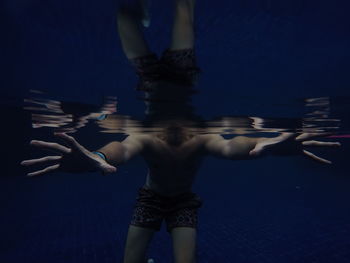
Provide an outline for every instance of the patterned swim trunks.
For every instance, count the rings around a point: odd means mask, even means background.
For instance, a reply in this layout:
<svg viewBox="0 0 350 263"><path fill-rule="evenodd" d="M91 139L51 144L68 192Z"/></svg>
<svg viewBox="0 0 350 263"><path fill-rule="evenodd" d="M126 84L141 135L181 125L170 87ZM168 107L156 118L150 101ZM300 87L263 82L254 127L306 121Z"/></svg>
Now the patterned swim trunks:
<svg viewBox="0 0 350 263"><path fill-rule="evenodd" d="M154 85L161 81L168 81L176 84L193 86L196 83L197 77L200 71L196 64L196 59L194 49L184 49L180 50L165 50L159 60L155 53L129 60L130 62L135 69L137 74L139 77L139 82L137 88L139 90L146 91L150 91Z"/></svg>
<svg viewBox="0 0 350 263"><path fill-rule="evenodd" d="M143 187L139 189L136 206L135 204L133 216L130 224L136 226L154 229L158 231L160 230L163 219L166 221L167 227L167 231L170 232L173 228L180 227L187 227L196 228L197 224L197 210L203 204L199 196L191 192L169 197L160 195L149 189Z"/></svg>

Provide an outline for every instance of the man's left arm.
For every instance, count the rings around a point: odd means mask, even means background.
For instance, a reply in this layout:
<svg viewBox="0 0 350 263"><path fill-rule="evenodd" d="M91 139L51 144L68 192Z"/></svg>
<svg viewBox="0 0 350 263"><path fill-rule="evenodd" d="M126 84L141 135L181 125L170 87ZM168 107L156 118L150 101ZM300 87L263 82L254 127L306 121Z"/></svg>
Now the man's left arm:
<svg viewBox="0 0 350 263"><path fill-rule="evenodd" d="M303 154L317 161L330 164L331 162L316 155L305 149L305 147L329 147L340 146L340 142L324 142L312 140L317 137L322 137L322 134L305 134L298 135L291 133L281 133L280 135L272 138L264 137L254 137L238 136L232 139L226 139L219 135L208 135L205 140L205 148L208 153L218 157L232 160L245 159L250 159L269 154L278 155L284 155Z"/></svg>
<svg viewBox="0 0 350 263"><path fill-rule="evenodd" d="M204 146L205 150L208 154L213 155L219 158L230 159L250 159L255 157L249 153L255 148L259 141L262 141L269 138L257 138L242 136L237 136L232 139L226 139L219 135L205 135L204 138L205 141Z"/></svg>

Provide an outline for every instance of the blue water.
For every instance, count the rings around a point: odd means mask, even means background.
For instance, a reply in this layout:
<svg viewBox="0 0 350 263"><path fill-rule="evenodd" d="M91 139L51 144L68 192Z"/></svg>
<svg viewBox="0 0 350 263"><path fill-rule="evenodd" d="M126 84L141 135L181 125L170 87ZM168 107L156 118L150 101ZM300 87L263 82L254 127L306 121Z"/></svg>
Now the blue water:
<svg viewBox="0 0 350 263"><path fill-rule="evenodd" d="M24 178L26 170L19 166L20 160L43 155L40 151L29 147L28 142L33 138L52 140L52 128L33 129L30 111L23 111L23 99L33 96L30 90L39 90L56 100L78 102L84 104L101 105L104 96L117 96L118 113L139 118L143 118L145 107L135 90L137 79L121 50L115 24L116 1L13 1L7 0L0 12L3 39L1 65L2 150L0 155L3 171L0 177L0 262L8 263L25 262L121 262L126 233L138 187L143 184L147 168L141 157L121 167L117 174L105 177L93 173L75 175L59 173L37 178ZM350 66L349 4L345 1L280 1L276 0L224 1L197 0L196 15L196 47L199 65L202 71L197 88L201 92L192 98L197 112L207 121L219 116L257 116L267 118L302 118L309 112L305 105L305 98L330 97L330 117L341 119L343 133L348 133L350 84L348 71ZM199 171L194 190L205 201L199 215L197 262L350 262L350 214L349 210L350 182L348 169L349 143L347 139L340 139L342 148L317 150L322 156L333 160L329 167L301 157L268 157L252 161L225 161L208 157ZM166 1L154 0L152 8L152 26L145 32L153 50L159 53L169 44L171 9ZM95 149L112 140L125 138L123 134L101 134L96 126L86 126L73 135L90 149ZM158 262L172 262L171 241L163 228L153 239L148 253Z"/></svg>

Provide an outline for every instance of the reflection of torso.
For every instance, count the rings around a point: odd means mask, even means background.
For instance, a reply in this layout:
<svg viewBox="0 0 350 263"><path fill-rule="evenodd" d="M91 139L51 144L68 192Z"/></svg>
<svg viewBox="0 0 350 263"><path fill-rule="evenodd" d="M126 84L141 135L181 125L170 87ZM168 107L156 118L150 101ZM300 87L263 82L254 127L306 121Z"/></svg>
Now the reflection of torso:
<svg viewBox="0 0 350 263"><path fill-rule="evenodd" d="M143 155L149 167L149 171L146 179L145 187L151 189L160 194L169 196L191 191L192 186L195 178L196 173L202 160L201 147L198 137L194 137L178 147L172 146L157 138L153 139L150 145Z"/></svg>

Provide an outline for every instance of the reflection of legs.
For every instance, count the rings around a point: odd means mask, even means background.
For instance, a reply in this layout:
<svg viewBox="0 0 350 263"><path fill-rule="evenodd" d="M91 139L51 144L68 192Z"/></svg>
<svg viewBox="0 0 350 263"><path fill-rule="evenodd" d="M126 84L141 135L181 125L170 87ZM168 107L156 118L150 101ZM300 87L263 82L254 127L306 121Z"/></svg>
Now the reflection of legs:
<svg viewBox="0 0 350 263"><path fill-rule="evenodd" d="M124 52L128 59L131 59L151 54L151 53L145 40L142 33L140 19L141 15L139 10L134 10L139 7L122 6L119 10L117 16L117 21L118 29L123 49Z"/></svg>
<svg viewBox="0 0 350 263"><path fill-rule="evenodd" d="M194 36L193 21L195 0L175 0L175 12L173 29L172 34L172 39L170 47L171 50L177 50L184 49L193 48L194 44Z"/></svg>
<svg viewBox="0 0 350 263"><path fill-rule="evenodd" d="M193 263L195 262L195 258L196 236L196 230L195 228L187 227L177 227L172 229L171 233L173 242L173 248L175 260L175 263Z"/></svg>
<svg viewBox="0 0 350 263"><path fill-rule="evenodd" d="M156 230L145 228L139 227L131 225L130 224L129 228L126 244L124 256L124 263L144 263L145 261L145 256L148 245L152 238L155 231Z"/></svg>

